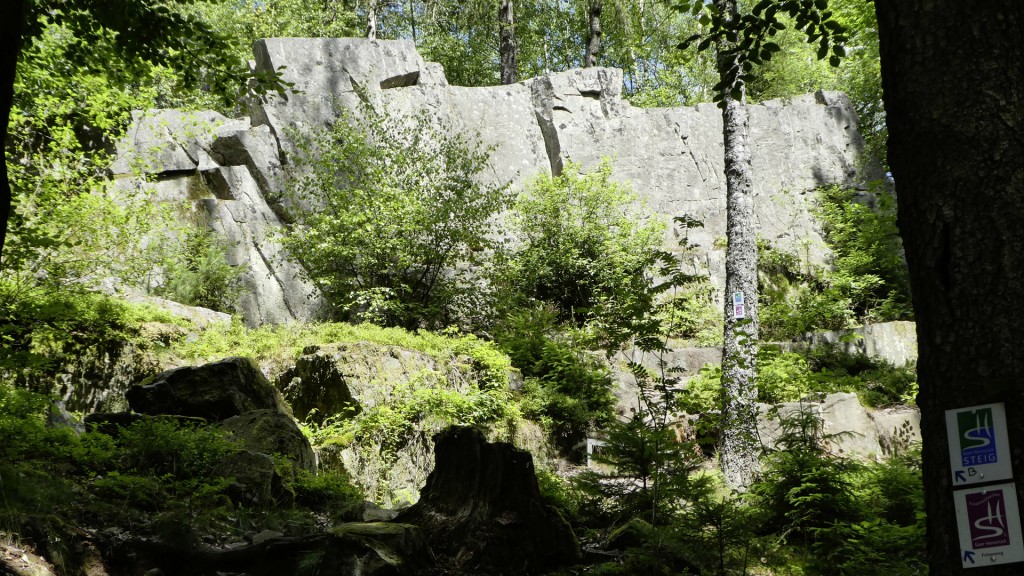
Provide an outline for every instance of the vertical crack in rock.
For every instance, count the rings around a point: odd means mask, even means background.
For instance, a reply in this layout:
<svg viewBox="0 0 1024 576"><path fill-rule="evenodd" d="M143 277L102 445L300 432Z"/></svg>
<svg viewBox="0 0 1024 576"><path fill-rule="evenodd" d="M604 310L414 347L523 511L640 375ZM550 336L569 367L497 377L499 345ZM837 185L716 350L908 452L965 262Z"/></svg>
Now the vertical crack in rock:
<svg viewBox="0 0 1024 576"><path fill-rule="evenodd" d="M556 127L553 120L554 101L555 97L554 90L550 77L544 76L534 79L531 85L531 96L537 122L544 140L545 146L549 161L552 176L558 176L562 174L563 166L561 155L561 148Z"/></svg>
<svg viewBox="0 0 1024 576"><path fill-rule="evenodd" d="M270 275L278 285L282 295L281 299L290 316L295 319L301 319L301 315L294 310L287 296L288 290L283 280L279 277L278 266L275 265L272 257L268 257L263 251L260 243L253 239L253 245L260 257L263 261Z"/></svg>

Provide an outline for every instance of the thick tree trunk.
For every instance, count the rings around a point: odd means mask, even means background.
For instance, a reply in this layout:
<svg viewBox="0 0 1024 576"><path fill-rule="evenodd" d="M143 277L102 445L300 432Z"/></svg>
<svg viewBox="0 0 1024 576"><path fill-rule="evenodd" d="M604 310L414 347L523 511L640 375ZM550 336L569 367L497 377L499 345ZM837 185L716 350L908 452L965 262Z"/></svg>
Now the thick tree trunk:
<svg viewBox="0 0 1024 576"><path fill-rule="evenodd" d="M602 0L592 0L589 12L589 36L584 61L584 67L593 67L597 66L597 59L601 46L601 26Z"/></svg>
<svg viewBox="0 0 1024 576"><path fill-rule="evenodd" d="M720 462L725 481L730 488L743 491L751 484L758 469L759 441L757 435L756 372L759 332L757 286L757 254L751 173L751 155L748 140L748 116L744 101L745 88L742 79L737 78L736 83L723 89L723 120L724 160L727 189L727 233L724 342L722 372L723 395ZM735 0L715 0L716 7L726 19L738 18ZM719 45L719 69L724 78L728 69L738 65L737 59L721 55L730 45Z"/></svg>
<svg viewBox="0 0 1024 576"><path fill-rule="evenodd" d="M957 0L876 0L882 62L882 75L889 136L889 161L897 187L900 227L909 266L919 342L918 372L922 418L923 456L930 574L938 576L954 574L1005 575L1024 573L1024 563L992 566L987 558L977 558L987 568L965 570L954 507L954 480L944 416L945 410L991 403L1005 402L1010 450L1018 501L1024 505L1024 426L1019 419L1024 415L1024 321L1024 54L1024 3L1019 0L991 0L980 3Z"/></svg>
<svg viewBox="0 0 1024 576"><path fill-rule="evenodd" d="M22 0L13 0L13 4L4 18L0 19L0 127L4 140L0 148L5 148L11 108L13 104L13 90L16 74L16 65L21 43L21 32L27 11L26 2ZM0 162L0 256L3 249L6 238L11 209L12 195L7 169L5 153L3 162Z"/></svg>
<svg viewBox="0 0 1024 576"><path fill-rule="evenodd" d="M499 10L499 28L500 32L499 43L500 71L500 79L502 84L513 84L517 82L517 47L514 32L513 0L502 0Z"/></svg>

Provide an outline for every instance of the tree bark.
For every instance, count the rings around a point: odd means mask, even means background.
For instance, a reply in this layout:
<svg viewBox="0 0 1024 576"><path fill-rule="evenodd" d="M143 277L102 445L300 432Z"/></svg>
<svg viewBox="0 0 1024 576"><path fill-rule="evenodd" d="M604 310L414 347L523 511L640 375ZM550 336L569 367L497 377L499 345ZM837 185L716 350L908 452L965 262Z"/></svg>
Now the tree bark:
<svg viewBox="0 0 1024 576"><path fill-rule="evenodd" d="M517 48L514 31L513 0L502 0L499 10L499 46L500 68L500 79L502 84L513 84L517 82Z"/></svg>
<svg viewBox="0 0 1024 576"><path fill-rule="evenodd" d="M721 431L720 464L727 486L743 492L752 482L757 471L760 445L757 435L756 376L759 330L757 303L757 255L751 172L751 154L748 142L748 116L744 101L745 89L743 80L737 76L735 83L723 89L723 118L724 164L727 187L727 231L724 344L722 370L723 397ZM720 75L724 78L727 70L741 64L738 57L725 55L726 51L734 46L725 41L718 46ZM727 21L738 18L736 0L715 0L715 6Z"/></svg>
<svg viewBox="0 0 1024 576"><path fill-rule="evenodd" d="M368 5L367 15L366 38L373 40L377 39L378 16L379 0L371 0Z"/></svg>
<svg viewBox="0 0 1024 576"><path fill-rule="evenodd" d="M1016 474L1024 474L1024 428L1018 419L1024 414L1024 322L1024 122L1024 4L1018 0L992 0L980 3L957 0L875 0L879 26L883 86L889 136L888 156L898 195L898 220L909 265L919 344L918 370L929 566L932 576L957 574L998 575L1021 574L1024 566L1019 563L964 570L953 501L954 485L944 413L949 409L999 402L1005 402L1012 467ZM1024 476L1016 479L1017 500L1024 505Z"/></svg>
<svg viewBox="0 0 1024 576"><path fill-rule="evenodd" d="M3 149L5 147L11 109L13 105L13 92L16 75L16 65L21 43L21 33L27 10L26 0L14 0L9 12L4 18L0 19L0 81L0 134L4 135ZM7 170L5 153L4 158L0 165L0 255L1 257L7 233L12 201L12 193Z"/></svg>
<svg viewBox="0 0 1024 576"><path fill-rule="evenodd" d="M601 41L602 33L601 28L602 0L592 0L589 11L589 34L584 61L584 67L593 67L597 66L597 58L601 48Z"/></svg>

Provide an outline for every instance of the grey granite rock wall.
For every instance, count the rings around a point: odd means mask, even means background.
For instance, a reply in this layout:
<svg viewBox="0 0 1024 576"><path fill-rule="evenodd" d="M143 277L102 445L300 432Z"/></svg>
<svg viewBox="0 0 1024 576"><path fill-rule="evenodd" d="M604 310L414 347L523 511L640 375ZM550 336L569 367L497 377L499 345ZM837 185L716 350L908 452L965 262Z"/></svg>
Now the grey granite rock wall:
<svg viewBox="0 0 1024 576"><path fill-rule="evenodd" d="M622 98L622 73L618 69L596 68L555 73L509 86L472 88L449 86L439 65L424 62L411 42L355 39L264 39L255 44L255 67L260 70L282 69L285 81L294 82L301 94L274 95L252 106L249 119L231 120L212 112L188 113L166 110L139 115L112 170L128 186L155 188L158 200L188 204L185 214L209 214L213 227L237 244L231 258L248 269L248 293L239 310L250 325L315 318L320 303L314 288L301 279L301 268L284 258L274 236L281 225L283 176L286 172L291 130L333 123L340 108L355 112L362 101L398 113L426 112L440 124L494 147L485 177L518 189L538 174L559 173L569 159L590 171L605 157L611 158L616 178L630 183L648 207L664 217L687 216L704 222L705 228L688 230L693 270L709 272L716 287L724 283L725 206L720 113L713 105L657 109L636 109ZM821 263L827 254L810 211L812 189L825 184L857 185L865 178L857 169L862 142L850 102L842 94L821 92L784 101L772 101L750 106L754 169L756 215L761 236L814 262Z"/></svg>

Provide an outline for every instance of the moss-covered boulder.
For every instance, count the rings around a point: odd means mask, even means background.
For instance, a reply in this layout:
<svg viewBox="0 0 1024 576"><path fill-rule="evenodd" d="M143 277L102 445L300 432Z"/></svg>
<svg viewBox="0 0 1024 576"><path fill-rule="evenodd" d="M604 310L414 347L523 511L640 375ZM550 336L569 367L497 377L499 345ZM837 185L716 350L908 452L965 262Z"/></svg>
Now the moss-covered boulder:
<svg viewBox="0 0 1024 576"><path fill-rule="evenodd" d="M249 411L220 422L220 427L227 432L229 436L247 450L270 455L279 454L294 463L297 468L312 472L316 471L316 459L312 447L292 418L276 410L266 409Z"/></svg>

